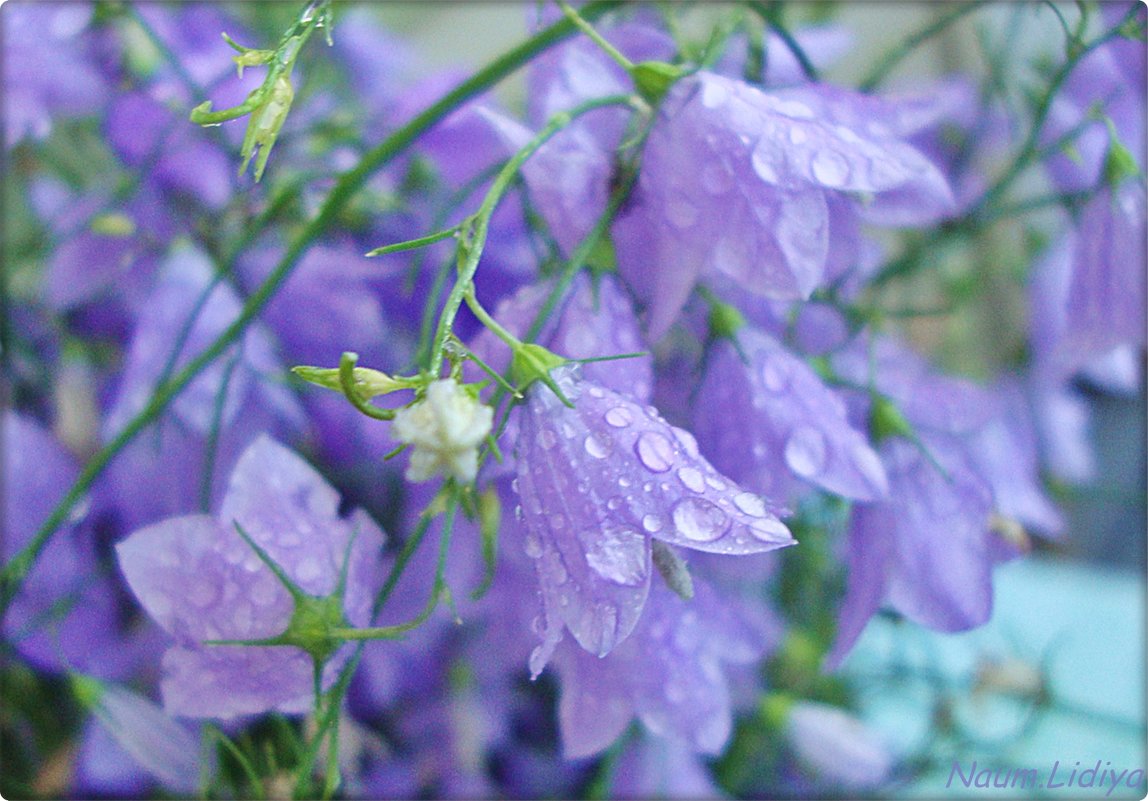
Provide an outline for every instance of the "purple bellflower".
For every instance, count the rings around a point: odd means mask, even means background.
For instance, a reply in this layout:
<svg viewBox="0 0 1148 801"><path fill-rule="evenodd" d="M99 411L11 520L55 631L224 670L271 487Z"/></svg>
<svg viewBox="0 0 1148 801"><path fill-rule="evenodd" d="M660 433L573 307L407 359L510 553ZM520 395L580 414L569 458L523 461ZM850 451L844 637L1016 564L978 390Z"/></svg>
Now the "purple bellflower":
<svg viewBox="0 0 1148 801"><path fill-rule="evenodd" d="M331 598L341 589L340 614L355 625L367 625L373 594L381 582L380 554L384 536L378 526L361 510L341 519L338 494L300 457L267 437L260 437L246 450L234 469L218 516L196 515L169 519L137 531L117 546L117 555L128 584L145 609L176 641L163 656L164 676L161 686L165 710L176 715L227 719L274 709L287 713L307 712L313 700L312 659L300 646L210 645L208 640L248 640L278 637L289 628L298 603L272 570L238 532L240 527L302 592L315 598ZM349 650L345 647L325 666L323 684L329 684Z"/></svg>
<svg viewBox="0 0 1148 801"><path fill-rule="evenodd" d="M790 500L805 482L856 500L872 500L884 496L888 490L884 467L864 436L847 419L845 402L803 361L770 336L745 326L737 334L737 348L732 341L718 342L710 356L711 361L699 392L705 403L696 403L695 426L700 444L718 469L738 482L771 498ZM714 415L714 407L725 411Z"/></svg>
<svg viewBox="0 0 1148 801"><path fill-rule="evenodd" d="M684 744L689 751L716 754L725 746L732 729L731 693L724 670L725 666L752 663L762 655L766 638L756 620L739 615L740 607L719 596L705 581L694 581L695 596L686 602L661 581L651 586L646 612L631 635L604 658L567 643L554 656L562 684L559 713L564 753L568 759L591 755L611 745L636 716L653 735Z"/></svg>
<svg viewBox="0 0 1148 801"><path fill-rule="evenodd" d="M556 369L554 379L574 408L566 407L552 391L539 382L531 386L520 414L517 454L517 487L528 534L525 549L536 561L545 611L543 641L530 656L531 672L539 675L567 627L581 646L596 656L606 656L634 630L651 587L653 538L670 545L723 554L745 554L771 550L794 543L788 530L759 496L745 491L721 475L699 454L694 436L665 422L654 410L579 377L574 367Z"/></svg>

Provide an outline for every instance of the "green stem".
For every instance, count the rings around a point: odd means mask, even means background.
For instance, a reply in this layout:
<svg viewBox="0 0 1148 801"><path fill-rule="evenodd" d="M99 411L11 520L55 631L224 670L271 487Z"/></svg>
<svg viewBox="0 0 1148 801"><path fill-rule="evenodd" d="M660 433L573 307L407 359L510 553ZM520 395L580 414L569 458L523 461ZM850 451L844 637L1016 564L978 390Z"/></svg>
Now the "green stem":
<svg viewBox="0 0 1148 801"><path fill-rule="evenodd" d="M749 3L752 11L760 17L763 21L782 41L798 63L807 79L812 82L818 82L820 78L818 71L803 49L790 32L780 21L779 16L780 6L774 3L759 1Z"/></svg>
<svg viewBox="0 0 1148 801"><path fill-rule="evenodd" d="M625 70L629 73L634 69L635 64L625 56L599 33L573 8L564 0L557 0L564 15L586 35L594 41L596 45Z"/></svg>
<svg viewBox="0 0 1148 801"><path fill-rule="evenodd" d="M864 92L870 92L878 87L895 67L919 46L942 32L959 19L985 4L987 0L975 0L975 2L960 5L940 18L904 40L898 47L888 53L884 57L859 85L859 89Z"/></svg>
<svg viewBox="0 0 1148 801"><path fill-rule="evenodd" d="M464 235L459 247L465 247L465 257L459 268L459 275L443 307L433 343L429 373L435 377L441 373L445 345L455 319L474 278L486 241L490 219L495 209L522 166L542 145L577 118L596 109L612 106L631 106L634 98L629 95L613 95L586 101L567 111L556 113L539 133L510 159L495 178L479 209L470 219L470 232L465 232L468 223L464 223Z"/></svg>
<svg viewBox="0 0 1148 801"><path fill-rule="evenodd" d="M562 20L541 31L481 69L367 153L357 166L340 176L314 219L304 227L266 279L247 299L238 317L205 349L168 382L158 387L142 410L106 445L93 456L26 546L13 556L0 573L0 616L4 615L26 576L54 534L114 457L165 410L184 388L235 341L262 311L308 250L331 226L345 207L372 175L403 152L422 134L469 100L479 95L550 47L571 35L576 27L567 20ZM598 0L585 6L581 12L584 19L595 19L620 4L617 0Z"/></svg>

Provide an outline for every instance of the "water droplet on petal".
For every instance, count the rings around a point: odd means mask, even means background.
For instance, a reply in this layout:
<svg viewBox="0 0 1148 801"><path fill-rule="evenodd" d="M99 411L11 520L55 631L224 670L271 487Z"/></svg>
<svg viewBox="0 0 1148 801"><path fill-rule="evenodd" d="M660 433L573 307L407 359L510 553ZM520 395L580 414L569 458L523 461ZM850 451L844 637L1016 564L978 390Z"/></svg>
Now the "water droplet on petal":
<svg viewBox="0 0 1148 801"><path fill-rule="evenodd" d="M638 586L648 577L646 561L647 544L644 535L627 528L607 528L591 530L583 533L580 538L586 549L586 560L590 567L601 577L614 583L625 586Z"/></svg>
<svg viewBox="0 0 1148 801"><path fill-rule="evenodd" d="M719 107L727 101L729 94L727 90L721 83L711 80L705 80L702 86L701 101L703 106L708 109L713 109Z"/></svg>
<svg viewBox="0 0 1148 801"><path fill-rule="evenodd" d="M584 441L584 450L592 457L601 459L606 457L612 448L612 444L606 439L595 434L588 434Z"/></svg>
<svg viewBox="0 0 1148 801"><path fill-rule="evenodd" d="M751 521L748 526L750 533L758 540L769 543L791 542L792 537L789 531L779 520L768 518Z"/></svg>
<svg viewBox="0 0 1148 801"><path fill-rule="evenodd" d="M618 428L623 428L629 425L633 422L633 417L629 410L624 407L614 407L607 411L604 418L608 425Z"/></svg>
<svg viewBox="0 0 1148 801"><path fill-rule="evenodd" d="M765 388L771 392L779 393L786 389L790 380L790 372L789 365L779 358L766 357L760 368L761 379Z"/></svg>
<svg viewBox="0 0 1148 801"><path fill-rule="evenodd" d="M672 225L681 229L690 228L698 221L699 215L698 207L684 197L671 197L664 203L665 215Z"/></svg>
<svg viewBox="0 0 1148 801"><path fill-rule="evenodd" d="M524 543L524 549L527 555L531 558L536 559L540 558L543 552L542 546L540 541L534 534L527 534Z"/></svg>
<svg viewBox="0 0 1148 801"><path fill-rule="evenodd" d="M557 443L557 438L553 430L546 428L542 428L538 433L538 442L541 447L548 450L554 447Z"/></svg>
<svg viewBox="0 0 1148 801"><path fill-rule="evenodd" d="M306 582L311 581L319 577L321 573L321 566L314 558L304 558L298 565L295 572L297 580L301 582Z"/></svg>
<svg viewBox="0 0 1148 801"><path fill-rule="evenodd" d="M827 188L840 188L847 183L850 171L848 163L841 154L829 149L821 149L814 154L811 165L813 176L818 183Z"/></svg>
<svg viewBox="0 0 1148 801"><path fill-rule="evenodd" d="M675 454L673 445L665 435L655 431L648 431L641 434L635 444L636 453L643 465L648 469L655 472L666 472L673 466Z"/></svg>
<svg viewBox="0 0 1148 801"><path fill-rule="evenodd" d="M621 476L623 477L619 477L618 482L619 487L623 488L627 488L632 486L632 480L625 476Z"/></svg>
<svg viewBox="0 0 1148 801"><path fill-rule="evenodd" d="M730 524L728 516L718 507L710 501L699 498L688 498L675 505L672 514L673 523L678 532L687 539L699 542L709 542L717 539L725 533Z"/></svg>
<svg viewBox="0 0 1148 801"><path fill-rule="evenodd" d="M808 132L803 126L799 125L790 125L788 136L792 145L800 145L807 141L808 137Z"/></svg>
<svg viewBox="0 0 1148 801"><path fill-rule="evenodd" d="M645 514L642 519L642 525L645 531L652 534L656 533L664 528L664 521L660 516L652 514Z"/></svg>
<svg viewBox="0 0 1148 801"><path fill-rule="evenodd" d="M677 471L678 477L684 486L693 491L700 493L705 490L705 482L702 473L697 469L690 466L684 466Z"/></svg>
<svg viewBox="0 0 1148 801"><path fill-rule="evenodd" d="M599 387L590 383L588 386L588 393L592 398L600 399L605 397L605 391Z"/></svg>
<svg viewBox="0 0 1148 801"><path fill-rule="evenodd" d="M710 488L722 493L728 486L725 481L715 475L709 475L705 477L706 483Z"/></svg>
<svg viewBox="0 0 1148 801"><path fill-rule="evenodd" d="M767 183L774 184L778 183L779 177L775 164L775 156L768 152L773 146L773 142L763 138L753 152L751 161L753 169L757 176Z"/></svg>
<svg viewBox="0 0 1148 801"><path fill-rule="evenodd" d="M756 517L765 517L766 513L765 504L761 498L749 492L742 492L733 497L734 504L739 510L748 515Z"/></svg>
<svg viewBox="0 0 1148 801"><path fill-rule="evenodd" d="M827 443L824 435L818 430L809 426L800 426L790 435L785 448L785 458L788 465L795 474L804 478L810 478L821 472L824 468L827 454Z"/></svg>

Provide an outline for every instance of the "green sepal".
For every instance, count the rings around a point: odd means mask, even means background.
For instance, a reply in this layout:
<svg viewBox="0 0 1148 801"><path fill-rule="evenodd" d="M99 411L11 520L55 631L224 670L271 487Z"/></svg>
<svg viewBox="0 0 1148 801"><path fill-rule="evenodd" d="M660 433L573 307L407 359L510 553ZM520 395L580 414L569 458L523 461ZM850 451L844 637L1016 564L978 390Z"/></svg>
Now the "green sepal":
<svg viewBox="0 0 1148 801"><path fill-rule="evenodd" d="M870 435L875 443L880 443L891 436L901 436L915 442L917 437L911 425L897 406L888 398L879 394L874 394L869 417L869 429Z"/></svg>
<svg viewBox="0 0 1148 801"><path fill-rule="evenodd" d="M383 372L369 368L353 367L355 393L360 399L367 400L377 396L401 390L417 388L419 384L418 380L391 376ZM324 368L312 366L300 365L291 368L291 371L307 382L342 393L343 389L338 368Z"/></svg>
<svg viewBox="0 0 1148 801"><path fill-rule="evenodd" d="M69 672L68 677L72 693L80 704L86 709L93 709L98 705L104 694L105 689L103 683L96 679L79 673Z"/></svg>
<svg viewBox="0 0 1148 801"><path fill-rule="evenodd" d="M787 693L771 692L763 696L758 706L758 713L762 721L769 730L780 731L784 729L788 720L791 711L795 703L795 699Z"/></svg>
<svg viewBox="0 0 1148 801"><path fill-rule="evenodd" d="M1118 185L1126 179L1139 177L1140 169L1133 154L1123 144L1119 139L1114 125L1110 118L1105 117L1105 121L1109 134L1109 146L1106 153L1103 167L1105 180L1108 185L1114 187Z"/></svg>
<svg viewBox="0 0 1148 801"><path fill-rule="evenodd" d="M719 301L713 300L710 305L708 324L710 336L715 339L725 339L736 340L736 335L746 324L745 318L739 310L730 304Z"/></svg>
<svg viewBox="0 0 1148 801"><path fill-rule="evenodd" d="M541 381L557 395L564 405L572 408L573 404L565 396L551 376L551 370L569 363L567 359L559 356L538 344L528 343L521 343L514 349L511 361L510 374L512 380L522 393L536 382Z"/></svg>
<svg viewBox="0 0 1148 801"><path fill-rule="evenodd" d="M672 548L659 540L651 539L652 561L669 588L683 600L690 601L694 596L694 588L691 575L685 562Z"/></svg>
<svg viewBox="0 0 1148 801"><path fill-rule="evenodd" d="M657 106L673 84L686 73L681 67L664 62L654 61L645 61L634 65L631 71L631 77L640 96L652 106Z"/></svg>

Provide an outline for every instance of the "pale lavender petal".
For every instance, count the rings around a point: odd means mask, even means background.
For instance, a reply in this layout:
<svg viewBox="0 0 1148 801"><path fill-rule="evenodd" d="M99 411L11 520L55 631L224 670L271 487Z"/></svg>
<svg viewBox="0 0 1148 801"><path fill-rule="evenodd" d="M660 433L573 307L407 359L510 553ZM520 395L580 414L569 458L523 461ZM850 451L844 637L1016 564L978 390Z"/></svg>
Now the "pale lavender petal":
<svg viewBox="0 0 1148 801"><path fill-rule="evenodd" d="M164 707L171 714L189 717L227 719L264 712L273 709L286 714L302 714L312 710L314 703L313 665L310 656L298 648L286 646L208 646L197 648L174 646L167 651L162 659L164 675L161 684ZM324 677L324 686L329 686L334 678L328 670Z"/></svg>
<svg viewBox="0 0 1148 801"><path fill-rule="evenodd" d="M785 728L798 758L815 773L816 778L829 784L855 788L873 788L889 779L894 765L893 754L877 733L862 723L859 719L840 708L811 701L798 701L791 710Z"/></svg>
<svg viewBox="0 0 1148 801"><path fill-rule="evenodd" d="M560 624L565 624L584 648L602 656L627 637L638 619L650 581L650 537L699 550L725 554L762 552L793 543L790 533L761 499L719 475L699 454L693 436L664 422L654 410L579 378L569 369L556 371L556 381L575 406L570 410L543 384L534 384L521 414L517 455L518 490L529 535L527 549L536 560L548 617L543 649L532 658L532 670L538 672L560 637Z"/></svg>
<svg viewBox="0 0 1148 801"><path fill-rule="evenodd" d="M797 478L844 496L866 501L884 496L888 488L884 469L865 437L848 423L844 401L828 388L806 363L767 335L747 327L738 334L737 345L726 341L714 347L695 410L695 425L702 447L722 472L768 497L788 500Z"/></svg>

